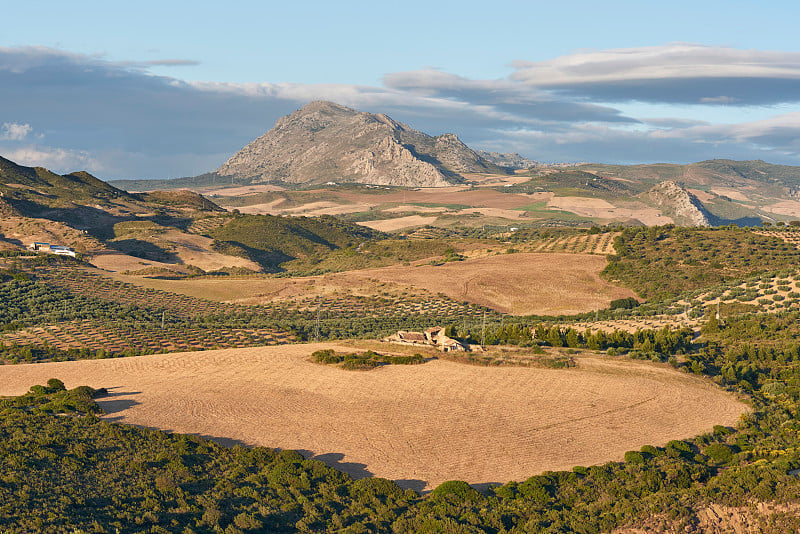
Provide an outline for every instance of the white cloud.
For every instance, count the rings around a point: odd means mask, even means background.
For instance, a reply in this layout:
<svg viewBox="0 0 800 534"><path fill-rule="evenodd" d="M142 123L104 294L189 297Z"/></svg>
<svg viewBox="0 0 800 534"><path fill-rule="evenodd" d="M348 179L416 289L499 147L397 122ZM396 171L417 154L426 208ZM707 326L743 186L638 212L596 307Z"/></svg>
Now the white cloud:
<svg viewBox="0 0 800 534"><path fill-rule="evenodd" d="M2 124L2 132L0 132L0 140L22 141L32 131L32 127L28 123L24 124L9 122L7 122Z"/></svg>
<svg viewBox="0 0 800 534"><path fill-rule="evenodd" d="M661 46L585 51L541 62L516 61L512 64L517 70L511 78L541 87L623 80L652 80L698 78L777 78L800 79L800 52L786 52L743 50L727 47L715 47L689 43L672 43Z"/></svg>
<svg viewBox="0 0 800 534"><path fill-rule="evenodd" d="M453 131L472 147L516 152L541 161L595 161L624 163L663 161L685 162L722 156L737 159L759 158L800 165L800 120L789 103L800 98L800 62L794 53L758 52L690 45L668 45L652 48L583 52L545 62L517 64L517 71L508 79L476 80L432 69L387 74L382 86L331 84L189 82L148 72L146 62L108 62L97 56L81 55L40 47L0 48L0 116L5 122L0 129L0 153L18 163L51 167L59 173L83 168L104 178L174 177L201 174L219 166L237 150L272 127L276 120L312 100L330 100L364 111L383 113L432 135ZM763 101L784 103L779 109L789 112L760 121L735 120L737 116L764 117L764 108L754 114L748 105ZM656 104L627 104L624 113L606 102L648 99ZM185 60L164 60L161 64L190 64ZM739 79L713 77L735 72ZM46 142L36 135L46 131Z"/></svg>
<svg viewBox="0 0 800 534"><path fill-rule="evenodd" d="M729 47L716 47L690 43L672 43L660 46L583 51L541 62L516 61L511 79L541 89L557 90L561 93L612 102L635 100L653 102L705 103L722 105L739 104L769 104L788 101L795 102L800 101L800 52L742 50Z"/></svg>
<svg viewBox="0 0 800 534"><path fill-rule="evenodd" d="M54 171L63 173L80 170L87 170L95 173L99 173L105 170L98 160L85 151L29 145L20 147L6 147L0 146L0 153L3 157L23 166L35 166L44 167Z"/></svg>

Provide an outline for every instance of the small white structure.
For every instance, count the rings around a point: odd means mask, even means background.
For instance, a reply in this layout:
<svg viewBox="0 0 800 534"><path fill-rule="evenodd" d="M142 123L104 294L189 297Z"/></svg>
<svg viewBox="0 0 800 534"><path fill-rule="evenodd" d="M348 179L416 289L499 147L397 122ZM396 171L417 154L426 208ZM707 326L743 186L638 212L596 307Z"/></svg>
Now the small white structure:
<svg viewBox="0 0 800 534"><path fill-rule="evenodd" d="M76 256L74 249L66 246L40 242L33 242L28 248L33 251L40 252L49 253L74 257Z"/></svg>

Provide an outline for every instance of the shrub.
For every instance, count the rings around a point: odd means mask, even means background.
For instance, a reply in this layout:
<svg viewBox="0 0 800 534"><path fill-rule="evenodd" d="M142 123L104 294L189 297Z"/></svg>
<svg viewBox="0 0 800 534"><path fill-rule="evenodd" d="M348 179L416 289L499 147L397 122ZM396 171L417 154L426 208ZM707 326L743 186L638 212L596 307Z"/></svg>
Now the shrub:
<svg viewBox="0 0 800 534"><path fill-rule="evenodd" d="M473 488L466 482L458 480L444 482L432 491L431 495L434 497L454 497L461 501L467 501L467 502L479 500L481 496L479 492Z"/></svg>
<svg viewBox="0 0 800 534"><path fill-rule="evenodd" d="M398 498L403 496L404 492L394 481L378 477L370 477L357 480L351 485L350 492L352 496L357 496L362 498L367 497L380 497L385 498L390 496Z"/></svg>
<svg viewBox="0 0 800 534"><path fill-rule="evenodd" d="M54 392L57 391L62 391L66 390L65 384L60 379L52 378L47 381L47 388Z"/></svg>
<svg viewBox="0 0 800 534"><path fill-rule="evenodd" d="M667 455L674 458L683 457L689 457L692 451L691 445L686 442L679 440L673 440L668 442L665 447Z"/></svg>
<svg viewBox="0 0 800 534"><path fill-rule="evenodd" d="M728 462L732 459L734 452L728 445L718 443L707 446L704 450L704 454L710 458L715 462L719 464L723 464Z"/></svg>
<svg viewBox="0 0 800 534"><path fill-rule="evenodd" d="M656 456L660 453L659 452L658 448L655 447L650 445L645 445L641 447L640 451L645 454L647 454L652 456Z"/></svg>
<svg viewBox="0 0 800 534"><path fill-rule="evenodd" d="M638 307L640 303L636 298L632 297L627 297L629 298L617 299L610 301L609 309L632 309Z"/></svg>
<svg viewBox="0 0 800 534"><path fill-rule="evenodd" d="M629 451L624 454L624 459L625 463L640 464L644 463L645 459L644 455L640 452L636 451Z"/></svg>

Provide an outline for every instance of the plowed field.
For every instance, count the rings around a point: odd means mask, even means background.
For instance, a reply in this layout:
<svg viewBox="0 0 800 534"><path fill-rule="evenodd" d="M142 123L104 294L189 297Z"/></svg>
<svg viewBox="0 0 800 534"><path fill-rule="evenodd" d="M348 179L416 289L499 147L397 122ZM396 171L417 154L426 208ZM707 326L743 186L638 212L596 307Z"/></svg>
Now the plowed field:
<svg viewBox="0 0 800 534"><path fill-rule="evenodd" d="M747 407L702 380L659 366L633 361L581 358L577 368L561 370L527 368L470 366L439 360L416 366L388 366L367 372L354 372L308 362L311 351L335 344L320 344L209 351L102 360L92 360L0 367L0 395L21 394L30 386L58 376L71 388L82 384L109 388L110 396L100 402L111 420L167 430L209 436L230 442L300 450L357 477L372 475L398 480L402 486L424 491L452 478L476 484L521 480L541 472L622 459L625 451L710 431L714 424L732 425Z"/></svg>

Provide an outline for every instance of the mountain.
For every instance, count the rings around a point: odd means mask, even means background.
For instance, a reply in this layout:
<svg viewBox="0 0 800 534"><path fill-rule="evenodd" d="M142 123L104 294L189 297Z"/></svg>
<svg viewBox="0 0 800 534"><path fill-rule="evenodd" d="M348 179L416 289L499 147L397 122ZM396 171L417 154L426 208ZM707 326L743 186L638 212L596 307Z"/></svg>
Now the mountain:
<svg viewBox="0 0 800 534"><path fill-rule="evenodd" d="M464 182L463 173L506 173L504 169L487 161L460 141L455 134L447 134L431 137L385 115L361 112L331 102L314 101L295 112L278 120L275 127L243 148L216 171L217 175L251 179L253 183L280 182L296 184L317 184L350 182L369 184L418 187L439 187Z"/></svg>
<svg viewBox="0 0 800 534"><path fill-rule="evenodd" d="M537 161L524 157L517 153L505 153L482 151L476 151L476 153L485 160L498 166L514 170L520 170L530 168L540 164Z"/></svg>

